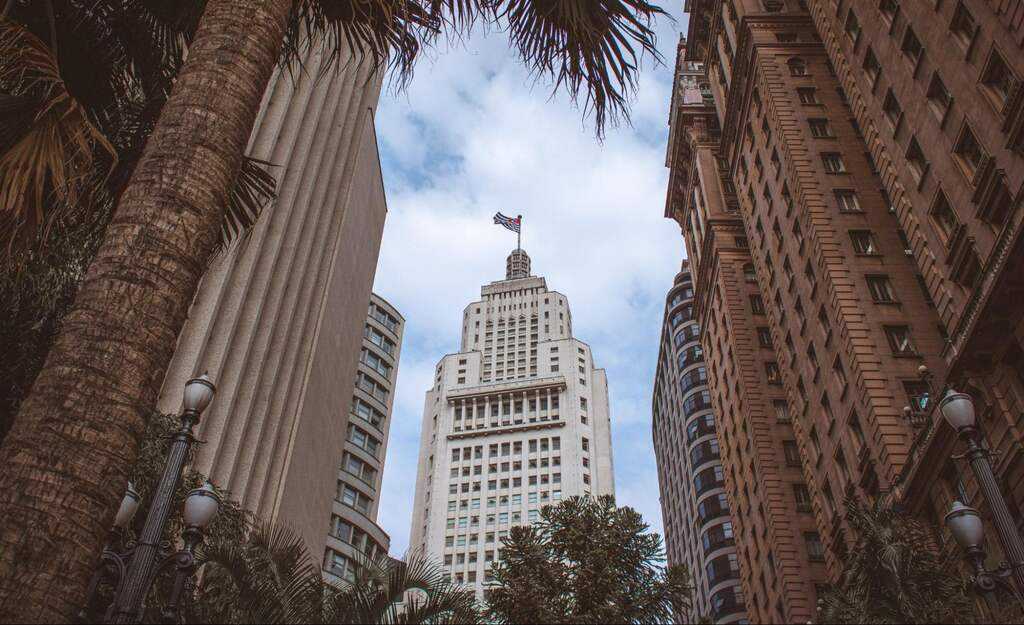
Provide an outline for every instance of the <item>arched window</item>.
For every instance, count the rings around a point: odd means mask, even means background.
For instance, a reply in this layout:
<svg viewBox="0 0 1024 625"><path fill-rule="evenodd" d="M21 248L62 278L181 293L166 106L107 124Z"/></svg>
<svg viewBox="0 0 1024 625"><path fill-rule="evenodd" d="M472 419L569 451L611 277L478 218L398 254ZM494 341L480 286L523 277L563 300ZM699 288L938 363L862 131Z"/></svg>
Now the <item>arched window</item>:
<svg viewBox="0 0 1024 625"><path fill-rule="evenodd" d="M798 57L792 57L787 62L791 76L807 76L807 71L806 62L802 59Z"/></svg>

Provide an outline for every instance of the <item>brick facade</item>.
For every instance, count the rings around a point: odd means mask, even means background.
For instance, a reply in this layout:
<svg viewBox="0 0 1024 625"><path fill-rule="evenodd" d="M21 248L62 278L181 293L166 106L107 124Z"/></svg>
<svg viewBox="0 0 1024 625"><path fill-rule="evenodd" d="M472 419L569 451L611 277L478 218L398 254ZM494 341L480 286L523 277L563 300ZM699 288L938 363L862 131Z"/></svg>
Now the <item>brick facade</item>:
<svg viewBox="0 0 1024 625"><path fill-rule="evenodd" d="M815 585L836 580L853 539L844 519L844 496L870 501L895 495L920 512L939 519L954 494L973 490L949 457L954 437L935 423L928 401L945 383L971 389L987 419L990 444L1006 452L999 471L1020 501L1020 411L1024 365L1020 300L1008 299L1024 293L1024 263L1021 259L1019 193L1023 179L1016 128L1023 98L1014 76L1022 76L1016 2L951 2L692 0L688 38L681 49L670 123L668 216L681 223L695 277L695 295L735 529L743 586L752 622L804 622L814 618Z"/></svg>

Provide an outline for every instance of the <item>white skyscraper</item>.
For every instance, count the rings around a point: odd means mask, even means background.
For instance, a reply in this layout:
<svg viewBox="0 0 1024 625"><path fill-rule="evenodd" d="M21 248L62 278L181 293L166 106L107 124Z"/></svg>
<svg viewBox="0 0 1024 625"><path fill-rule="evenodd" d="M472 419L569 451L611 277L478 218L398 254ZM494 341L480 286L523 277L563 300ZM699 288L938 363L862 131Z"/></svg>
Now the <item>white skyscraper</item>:
<svg viewBox="0 0 1024 625"><path fill-rule="evenodd" d="M606 371L594 367L590 346L572 337L572 316L565 295L547 289L545 278L530 276L530 258L518 248L508 257L506 279L481 287L481 298L464 309L461 352L444 356L435 370L435 385L426 394L410 546L441 560L454 581L474 586L481 598L502 540L513 525L525 525L536 519L542 507L570 496L614 494Z"/></svg>

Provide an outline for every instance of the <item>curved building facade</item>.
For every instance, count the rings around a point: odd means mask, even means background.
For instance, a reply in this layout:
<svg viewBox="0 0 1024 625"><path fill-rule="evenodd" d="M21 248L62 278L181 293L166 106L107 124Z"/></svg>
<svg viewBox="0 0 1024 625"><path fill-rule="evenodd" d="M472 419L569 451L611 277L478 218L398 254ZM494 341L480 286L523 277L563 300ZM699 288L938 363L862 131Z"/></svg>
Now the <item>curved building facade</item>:
<svg viewBox="0 0 1024 625"><path fill-rule="evenodd" d="M657 462L668 565L686 565L693 577L694 591L692 620L707 615L716 623L742 623L747 617L741 587L732 525L709 390L699 327L693 312L693 283L688 263L685 259L667 296L652 407L654 445Z"/></svg>
<svg viewBox="0 0 1024 625"><path fill-rule="evenodd" d="M391 539L377 523L377 517L404 323L404 319L392 305L376 294L372 294L365 323L352 398L348 411L342 418L346 421L344 447L338 470L336 498L333 504L324 557L324 570L327 576L348 580L354 579L356 564L360 557L374 558L388 553Z"/></svg>

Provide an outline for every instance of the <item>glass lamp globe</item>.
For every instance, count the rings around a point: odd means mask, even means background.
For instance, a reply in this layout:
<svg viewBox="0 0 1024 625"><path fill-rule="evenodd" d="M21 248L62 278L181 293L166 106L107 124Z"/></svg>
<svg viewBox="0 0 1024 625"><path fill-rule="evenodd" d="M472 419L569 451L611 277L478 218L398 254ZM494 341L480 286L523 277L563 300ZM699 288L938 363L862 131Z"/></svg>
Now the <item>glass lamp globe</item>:
<svg viewBox="0 0 1024 625"><path fill-rule="evenodd" d="M955 431L959 432L964 429L974 427L976 422L974 406L970 395L964 393L960 393L950 390L945 395L939 405L939 409L944 418Z"/></svg>
<svg viewBox="0 0 1024 625"><path fill-rule="evenodd" d="M206 409L212 400L215 392L216 388L206 373L199 377L189 380L185 385L183 400L183 406L185 411L199 413Z"/></svg>
<svg viewBox="0 0 1024 625"><path fill-rule="evenodd" d="M186 498L183 514L183 520L186 526L204 528L215 518L219 510L221 499L211 484L207 481L202 487L191 491Z"/></svg>
<svg viewBox="0 0 1024 625"><path fill-rule="evenodd" d="M122 529L127 527L134 517L138 509L140 500L140 495L134 488L133 484L129 482L124 496L115 517L114 526Z"/></svg>
<svg viewBox="0 0 1024 625"><path fill-rule="evenodd" d="M957 542L963 549L967 550L981 546L984 534L983 524L977 511L956 500L945 517L945 522Z"/></svg>

